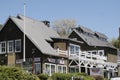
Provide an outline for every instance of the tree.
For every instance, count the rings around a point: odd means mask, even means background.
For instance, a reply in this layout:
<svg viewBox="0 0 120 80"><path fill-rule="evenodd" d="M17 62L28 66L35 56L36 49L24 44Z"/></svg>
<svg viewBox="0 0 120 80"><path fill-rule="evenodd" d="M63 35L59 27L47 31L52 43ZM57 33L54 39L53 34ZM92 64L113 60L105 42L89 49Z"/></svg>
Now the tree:
<svg viewBox="0 0 120 80"><path fill-rule="evenodd" d="M1 29L3 25L1 23L0 25L0 29Z"/></svg>
<svg viewBox="0 0 120 80"><path fill-rule="evenodd" d="M56 32L57 31L58 34L62 37L66 37L71 33L71 29L75 27L76 25L76 21L75 20L63 19L61 20L57 20L53 22L53 28Z"/></svg>
<svg viewBox="0 0 120 80"><path fill-rule="evenodd" d="M115 47L120 49L120 39L119 38L117 39L113 38L111 42Z"/></svg>

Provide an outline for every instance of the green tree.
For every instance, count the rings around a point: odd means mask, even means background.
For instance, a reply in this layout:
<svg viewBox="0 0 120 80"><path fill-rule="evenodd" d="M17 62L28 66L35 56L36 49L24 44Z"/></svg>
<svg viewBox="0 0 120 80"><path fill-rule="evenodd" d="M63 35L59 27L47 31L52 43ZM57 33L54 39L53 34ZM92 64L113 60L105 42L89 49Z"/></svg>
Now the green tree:
<svg viewBox="0 0 120 80"><path fill-rule="evenodd" d="M1 23L0 25L0 29L1 29L3 25Z"/></svg>
<svg viewBox="0 0 120 80"><path fill-rule="evenodd" d="M71 28L74 28L76 25L76 21L75 20L63 19L61 20L57 20L53 22L53 28L56 32L57 31L58 34L62 37L67 37L71 32Z"/></svg>
<svg viewBox="0 0 120 80"><path fill-rule="evenodd" d="M113 38L111 41L111 42L115 47L120 49L120 39L119 38L117 39Z"/></svg>

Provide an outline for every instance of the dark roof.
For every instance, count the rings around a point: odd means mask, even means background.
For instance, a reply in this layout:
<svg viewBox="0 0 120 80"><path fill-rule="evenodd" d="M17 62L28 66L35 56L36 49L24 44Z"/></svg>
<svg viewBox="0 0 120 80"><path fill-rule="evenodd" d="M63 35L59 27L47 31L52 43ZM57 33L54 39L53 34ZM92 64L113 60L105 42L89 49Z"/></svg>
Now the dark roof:
<svg viewBox="0 0 120 80"><path fill-rule="evenodd" d="M104 34L99 32L95 32L96 35L103 38L108 39L108 37Z"/></svg>
<svg viewBox="0 0 120 80"><path fill-rule="evenodd" d="M112 44L107 41L104 41L100 40L95 36L90 37L90 36L85 35L82 33L81 33L75 29L72 31L75 32L79 37L83 39L84 42L85 40L85 44L86 43L90 46L95 46L104 47L108 47L116 49Z"/></svg>
<svg viewBox="0 0 120 80"><path fill-rule="evenodd" d="M62 38L52 38L55 39L60 40L69 41L81 44L85 43L84 42L76 40L77 39L66 38L60 37Z"/></svg>
<svg viewBox="0 0 120 80"><path fill-rule="evenodd" d="M87 32L93 34L95 33L90 29L80 25L79 27L85 32Z"/></svg>

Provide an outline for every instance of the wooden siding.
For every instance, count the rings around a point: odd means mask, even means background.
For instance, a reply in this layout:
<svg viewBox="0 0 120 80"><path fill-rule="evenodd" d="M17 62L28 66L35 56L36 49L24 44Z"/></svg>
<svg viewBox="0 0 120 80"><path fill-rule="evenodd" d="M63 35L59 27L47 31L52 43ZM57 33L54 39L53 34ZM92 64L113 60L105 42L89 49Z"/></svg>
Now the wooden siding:
<svg viewBox="0 0 120 80"><path fill-rule="evenodd" d="M58 43L54 43L54 47L55 49L59 48L61 50L66 50L66 49L67 46L65 42L56 42Z"/></svg>
<svg viewBox="0 0 120 80"><path fill-rule="evenodd" d="M111 62L117 63L117 56L113 54L108 53L108 57L107 55L108 59L108 60L106 61Z"/></svg>

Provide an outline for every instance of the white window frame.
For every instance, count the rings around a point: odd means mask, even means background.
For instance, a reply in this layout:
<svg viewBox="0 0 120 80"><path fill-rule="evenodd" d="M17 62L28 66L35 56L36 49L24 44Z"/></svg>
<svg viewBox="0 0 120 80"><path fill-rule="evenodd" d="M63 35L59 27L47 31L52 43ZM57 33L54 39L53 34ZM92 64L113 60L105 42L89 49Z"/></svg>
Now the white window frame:
<svg viewBox="0 0 120 80"><path fill-rule="evenodd" d="M65 73L67 73L67 66L65 65L61 65L57 65L57 72L64 73L63 67L64 68L65 66L66 70ZM61 67L61 71L58 70L58 67L60 66Z"/></svg>
<svg viewBox="0 0 120 80"><path fill-rule="evenodd" d="M16 41L15 39L15 52L22 52L21 51L21 44L21 39L17 39ZM20 40L20 45L16 45L18 40L19 42ZM20 49L19 51L17 51L16 47L19 47Z"/></svg>
<svg viewBox="0 0 120 80"><path fill-rule="evenodd" d="M1 43L0 41L0 52L2 53L6 53L6 46L6 41L2 41ZM5 46L3 47L2 44L5 44ZM3 48L5 49L5 51L2 51Z"/></svg>
<svg viewBox="0 0 120 80"><path fill-rule="evenodd" d="M14 42L15 41L11 40L7 42L7 52L9 53L13 53L14 51ZM10 45L11 41L13 43L12 46ZM10 47L12 50L13 51L10 51Z"/></svg>
<svg viewBox="0 0 120 80"><path fill-rule="evenodd" d="M69 50L70 51L70 55L79 55L79 52L78 53L76 52L76 47L79 47L79 51L80 51L80 46L79 45L75 45L75 44L70 44L70 46L73 46L74 47L74 52L73 53L71 53L71 50ZM70 49L70 48L69 49Z"/></svg>
<svg viewBox="0 0 120 80"><path fill-rule="evenodd" d="M42 73L41 72L41 67L41 63L35 63L35 73L38 74ZM36 72L37 71L36 66L37 65L39 65L40 67L39 71L40 71L39 73Z"/></svg>
<svg viewBox="0 0 120 80"><path fill-rule="evenodd" d="M45 70L48 75L51 76L52 74L51 66L54 65L55 67L55 74L56 72L56 64L46 63L45 64ZM46 70L46 65L49 65L50 67L50 71L49 74Z"/></svg>

